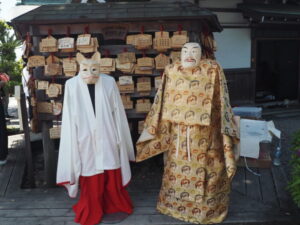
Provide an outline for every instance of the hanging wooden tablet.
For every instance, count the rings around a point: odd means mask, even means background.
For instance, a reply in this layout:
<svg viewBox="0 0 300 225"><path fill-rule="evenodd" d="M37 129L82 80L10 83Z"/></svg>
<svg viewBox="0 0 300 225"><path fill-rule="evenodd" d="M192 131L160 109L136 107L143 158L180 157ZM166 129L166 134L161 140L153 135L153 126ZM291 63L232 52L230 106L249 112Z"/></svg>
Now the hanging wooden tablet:
<svg viewBox="0 0 300 225"><path fill-rule="evenodd" d="M120 93L134 93L134 83L130 84L122 85L119 84L119 80L117 83Z"/></svg>
<svg viewBox="0 0 300 225"><path fill-rule="evenodd" d="M151 107L151 103L149 99L138 99L136 105L136 111L139 112L146 113L150 111Z"/></svg>
<svg viewBox="0 0 300 225"><path fill-rule="evenodd" d="M100 61L100 72L103 73L107 73L114 72L116 67L116 65L114 64L116 64L114 59L112 58L101 58Z"/></svg>
<svg viewBox="0 0 300 225"><path fill-rule="evenodd" d="M133 76L120 76L119 79L119 85L124 85L133 84L134 83L132 77Z"/></svg>
<svg viewBox="0 0 300 225"><path fill-rule="evenodd" d="M76 42L76 46L79 47L85 46L89 46L91 42L91 34L80 34L82 35L78 35Z"/></svg>
<svg viewBox="0 0 300 225"><path fill-rule="evenodd" d="M47 64L45 67L45 75L50 76L62 75L62 66L60 64L54 63L50 63L52 64Z"/></svg>
<svg viewBox="0 0 300 225"><path fill-rule="evenodd" d="M140 70L138 66L136 66L135 69L134 73L137 74L145 75L149 75L153 73L153 70L151 69L144 70L146 69Z"/></svg>
<svg viewBox="0 0 300 225"><path fill-rule="evenodd" d="M52 103L46 102L37 102L37 112L40 113L52 113L53 111Z"/></svg>
<svg viewBox="0 0 300 225"><path fill-rule="evenodd" d="M125 95L121 95L121 98L125 109L133 109L133 102L130 97L131 96Z"/></svg>
<svg viewBox="0 0 300 225"><path fill-rule="evenodd" d="M132 45L136 46L136 35L128 35L126 38L126 44L128 45Z"/></svg>
<svg viewBox="0 0 300 225"><path fill-rule="evenodd" d="M46 91L46 95L47 93L48 97L53 98L58 97L58 94L59 96L62 92L62 85L53 83L51 83Z"/></svg>
<svg viewBox="0 0 300 225"><path fill-rule="evenodd" d="M36 85L38 90L47 90L49 86L49 82L47 81L41 81L37 80L37 85Z"/></svg>
<svg viewBox="0 0 300 225"><path fill-rule="evenodd" d="M173 32L173 35L183 35L188 36L188 32L184 30L180 31Z"/></svg>
<svg viewBox="0 0 300 225"><path fill-rule="evenodd" d="M171 48L176 49L181 49L185 43L187 43L189 40L187 36L185 35L174 34L171 39Z"/></svg>
<svg viewBox="0 0 300 225"><path fill-rule="evenodd" d="M118 59L115 59L116 65L116 69L117 69L123 72L124 73L132 73L134 65L136 64L132 63L125 63L121 64Z"/></svg>
<svg viewBox="0 0 300 225"><path fill-rule="evenodd" d="M136 61L136 56L134 52L122 52L124 53L119 53L117 56L118 59L121 64L128 63L135 63Z"/></svg>
<svg viewBox="0 0 300 225"><path fill-rule="evenodd" d="M59 64L60 63L60 59L57 57L53 55L51 55L47 57L46 60L46 64L54 64L52 63Z"/></svg>
<svg viewBox="0 0 300 225"><path fill-rule="evenodd" d="M135 41L135 45L136 49L140 50L149 49L152 47L152 35L148 34L140 34L136 35Z"/></svg>
<svg viewBox="0 0 300 225"><path fill-rule="evenodd" d="M155 58L156 69L158 70L162 70L166 68L165 67L170 63L169 57L164 54L160 53L162 54L157 55Z"/></svg>
<svg viewBox="0 0 300 225"><path fill-rule="evenodd" d="M172 51L170 54L170 58L172 63L176 63L174 62L179 61L181 60L181 52L179 51Z"/></svg>
<svg viewBox="0 0 300 225"><path fill-rule="evenodd" d="M150 57L141 57L143 58L138 58L137 61L137 66L139 70L150 70L154 68L154 59Z"/></svg>
<svg viewBox="0 0 300 225"><path fill-rule="evenodd" d="M171 48L171 39L169 37L169 32L159 31L161 32L155 32L154 45L154 49L155 49L160 52L164 52Z"/></svg>
<svg viewBox="0 0 300 225"><path fill-rule="evenodd" d="M77 72L78 68L77 61L76 63L76 58L64 58L63 61L63 70L65 75L68 76L75 76Z"/></svg>
<svg viewBox="0 0 300 225"><path fill-rule="evenodd" d="M34 67L45 66L45 57L43 56L34 55L36 56L31 56L28 58L28 62L27 65L29 68Z"/></svg>
<svg viewBox="0 0 300 225"><path fill-rule="evenodd" d="M142 78L138 78L137 81L137 91L140 92L150 92L151 90L151 78L149 77L140 77Z"/></svg>
<svg viewBox="0 0 300 225"><path fill-rule="evenodd" d="M40 45L39 43L40 52L57 52L58 50L57 41L58 40L53 37L54 36L49 35L49 36L41 40Z"/></svg>
<svg viewBox="0 0 300 225"><path fill-rule="evenodd" d="M49 129L50 140L51 139L59 139L61 135L61 126L55 126L57 127L53 127Z"/></svg>
<svg viewBox="0 0 300 225"><path fill-rule="evenodd" d="M75 50L75 39L71 37L64 37L66 38L62 38L58 39L58 49L62 50L60 51L63 52L74 52Z"/></svg>
<svg viewBox="0 0 300 225"><path fill-rule="evenodd" d="M91 40L90 45L82 46L77 46L77 50L83 53L90 53L95 52L97 51L99 46L97 38L91 38Z"/></svg>

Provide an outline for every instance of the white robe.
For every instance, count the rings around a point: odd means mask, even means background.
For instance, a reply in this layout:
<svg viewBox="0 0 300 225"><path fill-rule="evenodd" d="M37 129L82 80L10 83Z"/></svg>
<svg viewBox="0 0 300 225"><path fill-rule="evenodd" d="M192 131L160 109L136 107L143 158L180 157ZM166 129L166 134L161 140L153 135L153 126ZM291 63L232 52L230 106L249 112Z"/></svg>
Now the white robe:
<svg viewBox="0 0 300 225"><path fill-rule="evenodd" d="M62 118L61 138L60 142L57 173L57 184L64 185L67 189L70 197L76 197L78 190L79 180L79 176L90 176L102 173L105 170L109 170L121 168L123 186L127 185L131 178L131 174L129 161L135 161L134 151L130 131L122 101L114 78L102 73L95 86L95 114L87 85L79 75L67 81L65 86L64 103Z"/></svg>

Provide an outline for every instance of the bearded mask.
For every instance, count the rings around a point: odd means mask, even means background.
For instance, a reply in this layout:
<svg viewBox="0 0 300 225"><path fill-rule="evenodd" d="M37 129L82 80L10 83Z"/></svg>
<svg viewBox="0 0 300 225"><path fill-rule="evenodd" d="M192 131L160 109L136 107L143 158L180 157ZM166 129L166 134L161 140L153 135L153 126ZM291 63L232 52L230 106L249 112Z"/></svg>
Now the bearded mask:
<svg viewBox="0 0 300 225"><path fill-rule="evenodd" d="M187 43L182 47L181 54L181 64L183 68L187 68L187 69L196 67L197 65L198 67L201 57L201 48L199 44L200 43L193 42L189 42L191 43Z"/></svg>
<svg viewBox="0 0 300 225"><path fill-rule="evenodd" d="M79 76L82 78L85 83L90 84L95 84L99 78L100 74L100 60L101 56L99 52L95 52L91 58L89 59L85 58L81 53L77 53L76 58L76 59L79 64L80 68L79 72Z"/></svg>

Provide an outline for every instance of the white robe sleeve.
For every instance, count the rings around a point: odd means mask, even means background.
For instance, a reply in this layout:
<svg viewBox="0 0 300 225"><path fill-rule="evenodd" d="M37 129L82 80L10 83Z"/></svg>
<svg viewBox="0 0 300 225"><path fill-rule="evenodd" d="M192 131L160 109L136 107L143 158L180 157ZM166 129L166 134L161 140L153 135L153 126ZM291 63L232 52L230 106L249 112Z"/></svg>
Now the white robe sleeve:
<svg viewBox="0 0 300 225"><path fill-rule="evenodd" d="M70 97L70 83L67 82L65 88L64 100L62 117L61 136L59 150L58 162L57 173L57 177L56 181L58 185L62 185L65 186L68 192L69 196L73 198L77 196L79 183L79 178L81 171L81 163L78 149L77 140L77 134L75 122L74 118L74 114L70 113L72 112Z"/></svg>
<svg viewBox="0 0 300 225"><path fill-rule="evenodd" d="M118 143L119 147L122 173L123 183L124 186L127 185L131 178L130 167L129 161L135 161L134 147L133 146L130 129L129 128L128 122L124 108L119 91L119 90L115 82L114 83L113 93L114 105L114 118L117 130Z"/></svg>

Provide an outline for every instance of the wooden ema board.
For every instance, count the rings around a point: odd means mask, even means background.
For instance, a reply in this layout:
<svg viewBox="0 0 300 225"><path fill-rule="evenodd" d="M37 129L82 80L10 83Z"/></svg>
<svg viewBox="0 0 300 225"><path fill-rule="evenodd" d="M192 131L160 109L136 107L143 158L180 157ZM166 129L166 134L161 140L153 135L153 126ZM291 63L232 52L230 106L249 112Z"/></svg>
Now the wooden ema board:
<svg viewBox="0 0 300 225"><path fill-rule="evenodd" d="M136 56L134 52L122 52L124 53L120 53L117 55L118 61L119 59L120 64L129 63L135 63L136 61Z"/></svg>
<svg viewBox="0 0 300 225"><path fill-rule="evenodd" d="M52 103L46 102L37 102L37 112L40 113L52 113L53 111Z"/></svg>
<svg viewBox="0 0 300 225"><path fill-rule="evenodd" d="M118 81L117 83L120 93L134 93L134 83L130 84L122 85L120 85Z"/></svg>
<svg viewBox="0 0 300 225"><path fill-rule="evenodd" d="M34 67L45 66L45 57L43 56L34 55L36 56L31 56L28 58L28 62L27 66L30 68Z"/></svg>
<svg viewBox="0 0 300 225"><path fill-rule="evenodd" d="M115 71L116 63L114 59L112 58L101 58L100 63L100 72L104 73L108 73L113 72Z"/></svg>
<svg viewBox="0 0 300 225"><path fill-rule="evenodd" d="M126 95L121 95L121 98L125 109L133 109L133 100L132 102L130 96Z"/></svg>
<svg viewBox="0 0 300 225"><path fill-rule="evenodd" d="M151 103L149 99L139 99L138 101L137 99L136 107L136 111L139 112L149 112L151 108Z"/></svg>
<svg viewBox="0 0 300 225"><path fill-rule="evenodd" d="M165 68L170 62L169 57L164 54L160 53L162 54L159 54L159 55L155 57L155 61L156 67L157 70L161 70L165 69Z"/></svg>
<svg viewBox="0 0 300 225"><path fill-rule="evenodd" d="M147 77L142 77L144 78L138 78L137 81L137 91L140 92L150 92L151 90L151 78Z"/></svg>
<svg viewBox="0 0 300 225"><path fill-rule="evenodd" d="M59 126L55 127L53 127L49 129L49 131L50 139L59 139L61 135L61 127Z"/></svg>
<svg viewBox="0 0 300 225"><path fill-rule="evenodd" d="M45 75L52 76L61 75L62 73L62 66L60 64L52 63L45 66Z"/></svg>
<svg viewBox="0 0 300 225"><path fill-rule="evenodd" d="M66 38L60 38L58 41L58 49L64 50L69 49L74 51L75 49L74 50L75 45L75 41L74 38L68 37L64 37Z"/></svg>

